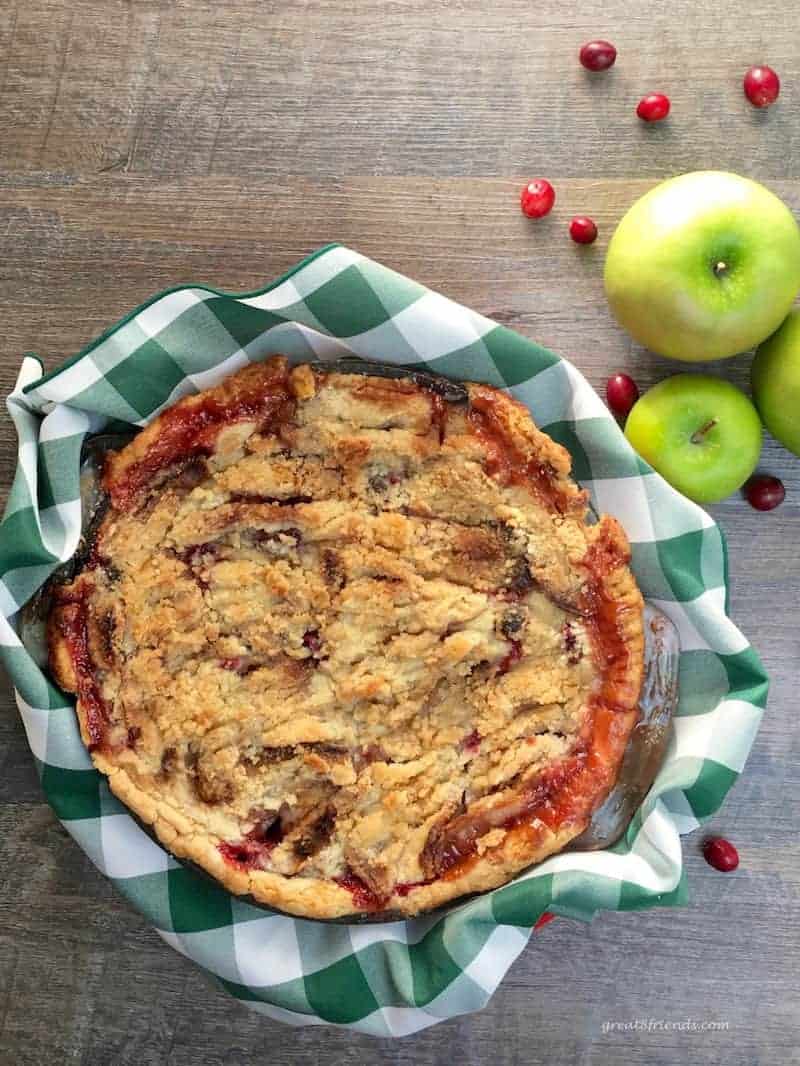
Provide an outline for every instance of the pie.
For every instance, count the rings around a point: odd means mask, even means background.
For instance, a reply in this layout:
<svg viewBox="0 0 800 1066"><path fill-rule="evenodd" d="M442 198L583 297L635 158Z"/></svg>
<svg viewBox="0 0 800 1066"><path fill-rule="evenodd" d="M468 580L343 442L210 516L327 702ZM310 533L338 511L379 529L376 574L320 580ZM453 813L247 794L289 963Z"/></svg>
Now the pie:
<svg viewBox="0 0 800 1066"><path fill-rule="evenodd" d="M629 543L614 517L590 521L586 496L571 480L569 454L534 425L526 408L494 387L468 383L460 401L423 374L394 378L299 365L276 355L168 408L120 451L109 453L102 477L108 504L76 577L56 589L48 624L51 669L61 687L76 694L81 736L114 792L175 856L192 860L233 892L298 916L330 918L368 911L407 916L498 885L562 848L580 833L613 786L636 717L643 667L643 600L629 568Z"/></svg>

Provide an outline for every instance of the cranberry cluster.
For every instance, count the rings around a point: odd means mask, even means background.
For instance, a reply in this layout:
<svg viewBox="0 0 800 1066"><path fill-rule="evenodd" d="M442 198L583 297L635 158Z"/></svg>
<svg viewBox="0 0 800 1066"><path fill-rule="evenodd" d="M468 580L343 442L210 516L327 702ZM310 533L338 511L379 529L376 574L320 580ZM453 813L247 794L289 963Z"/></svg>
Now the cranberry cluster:
<svg viewBox="0 0 800 1066"><path fill-rule="evenodd" d="M779 95L780 81L775 71L767 66L753 66L746 72L743 82L744 95L755 108L765 108L774 103ZM543 178L536 178L523 187L520 200L523 214L532 219L542 218L550 213L555 203L556 193L551 183ZM760 475L751 479L745 487L744 494L754 509L765 511L775 508L783 501L785 494L784 486L779 479L766 475ZM609 408L618 419L625 419L638 399L639 391L636 384L629 375L618 373L609 378L606 387L606 397ZM611 42L599 39L586 42L579 51L579 61L586 70L597 73L609 70L616 62L617 50ZM661 121L669 115L671 106L669 98L661 93L652 93L643 97L637 105L636 115L647 123ZM593 219L583 214L572 217L569 226L570 237L577 244L592 244L598 236L598 228Z"/></svg>
<svg viewBox="0 0 800 1066"><path fill-rule="evenodd" d="M767 108L776 101L780 90L780 81L776 72L768 66L753 66L746 73L743 80L744 95L755 108ZM556 196L552 184L544 178L536 178L524 186L521 192L521 210L528 218L536 219L546 216L553 208ZM617 57L617 50L612 43L600 39L587 42L579 50L579 60L584 68L594 73L605 72L613 66ZM641 99L636 108L636 113L640 120L649 123L662 121L670 114L671 104L669 97L662 93L649 93ZM569 226L570 237L577 244L592 244L598 236L597 226L591 218L581 215L573 217Z"/></svg>

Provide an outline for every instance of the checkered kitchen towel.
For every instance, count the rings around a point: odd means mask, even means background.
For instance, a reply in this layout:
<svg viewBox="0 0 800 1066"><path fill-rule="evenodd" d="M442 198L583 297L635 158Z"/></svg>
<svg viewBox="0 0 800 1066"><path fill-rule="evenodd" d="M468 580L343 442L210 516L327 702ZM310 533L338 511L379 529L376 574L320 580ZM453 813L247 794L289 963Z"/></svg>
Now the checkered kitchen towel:
<svg viewBox="0 0 800 1066"><path fill-rule="evenodd" d="M706 513L677 494L635 455L593 390L572 365L499 325L342 246L325 247L267 288L237 297L199 286L180 287L150 300L58 370L43 376L38 360L26 358L8 408L19 435L18 467L0 532L0 654L11 677L47 799L78 844L171 945L206 968L239 1000L270 1017L293 1024L332 1023L383 1036L409 1034L443 1019L483 1007L524 945L544 909L588 920L597 910L680 904L685 900L680 837L717 809L743 766L765 702L768 682L756 654L726 615L726 557L722 534ZM332 924L293 919L238 900L204 876L176 861L138 827L93 768L77 730L72 704L36 665L15 634L17 611L76 546L80 531L79 464L84 437L117 421L141 427L171 402L277 350L297 361L357 355L506 387L531 409L536 422L571 451L575 477L590 490L596 508L618 516L632 541L635 574L646 597L675 621L681 635L680 704L664 766L623 841L608 852L556 855L511 884L437 915L385 924Z"/></svg>

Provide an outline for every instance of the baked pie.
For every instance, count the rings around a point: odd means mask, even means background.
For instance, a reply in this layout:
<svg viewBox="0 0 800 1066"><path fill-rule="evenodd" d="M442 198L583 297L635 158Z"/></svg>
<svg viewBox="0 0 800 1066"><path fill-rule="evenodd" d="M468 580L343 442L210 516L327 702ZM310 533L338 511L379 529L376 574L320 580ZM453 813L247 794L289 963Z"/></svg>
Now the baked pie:
<svg viewBox="0 0 800 1066"><path fill-rule="evenodd" d="M636 716L643 668L643 600L628 566L630 545L615 518L590 523L585 494L571 481L569 454L534 425L526 408L491 386L467 384L463 403L424 375L390 378L297 365L277 355L167 409L106 463L102 481L108 500L77 577L56 588L48 628L51 669L62 688L75 693L82 738L113 791L176 856L190 859L231 890L295 915L324 919L366 912L409 915L502 884L579 836L612 787Z"/></svg>

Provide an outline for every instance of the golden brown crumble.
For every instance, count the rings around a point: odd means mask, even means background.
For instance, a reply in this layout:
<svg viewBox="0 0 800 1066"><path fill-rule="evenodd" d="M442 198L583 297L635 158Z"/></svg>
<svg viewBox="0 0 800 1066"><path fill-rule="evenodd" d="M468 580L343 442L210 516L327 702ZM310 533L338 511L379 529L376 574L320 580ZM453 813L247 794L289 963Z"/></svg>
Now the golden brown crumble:
<svg viewBox="0 0 800 1066"><path fill-rule="evenodd" d="M108 463L105 481L112 505L100 528L90 561L72 584L59 591L51 623L51 665L61 685L77 693L82 734L113 788L177 855L192 857L231 888L296 913L322 917L387 907L407 913L501 882L574 838L611 787L635 716L642 668L641 598L627 567L628 543L613 518L587 526L585 497L569 479L569 455L534 426L525 408L487 386L469 386L469 404L451 404L420 382L322 372L275 357L167 410Z"/></svg>

